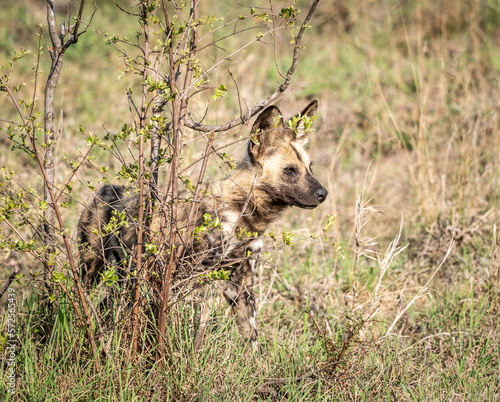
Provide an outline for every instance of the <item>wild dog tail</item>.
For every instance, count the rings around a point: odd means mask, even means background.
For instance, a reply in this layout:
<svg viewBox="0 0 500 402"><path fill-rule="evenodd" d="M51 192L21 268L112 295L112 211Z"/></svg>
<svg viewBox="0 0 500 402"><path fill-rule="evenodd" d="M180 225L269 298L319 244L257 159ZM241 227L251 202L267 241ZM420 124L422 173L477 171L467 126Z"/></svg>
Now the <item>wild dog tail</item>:
<svg viewBox="0 0 500 402"><path fill-rule="evenodd" d="M99 189L94 198L86 207L82 213L78 225L78 237L81 271L81 276L85 285L89 287L98 280L98 275L102 269L104 262L107 258L106 254L106 244L108 240L100 234L102 226L108 224L111 218L112 214L120 200L124 198L125 194L125 187L114 185L106 185Z"/></svg>

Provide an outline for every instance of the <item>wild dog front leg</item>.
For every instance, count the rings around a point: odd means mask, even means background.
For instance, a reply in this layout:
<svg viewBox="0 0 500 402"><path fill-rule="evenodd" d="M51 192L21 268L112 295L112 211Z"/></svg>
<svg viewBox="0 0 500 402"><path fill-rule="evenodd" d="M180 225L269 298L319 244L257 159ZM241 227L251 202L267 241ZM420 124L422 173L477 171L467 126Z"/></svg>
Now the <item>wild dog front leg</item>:
<svg viewBox="0 0 500 402"><path fill-rule="evenodd" d="M203 340L212 310L213 310L215 302L214 292L214 288L213 284L206 284L204 288L201 293L199 302L200 306L200 315L199 322L197 330L195 334L193 345L193 356L195 357L199 350L203 342Z"/></svg>
<svg viewBox="0 0 500 402"><path fill-rule="evenodd" d="M253 272L252 274L242 277L240 277L235 275L227 285L224 291L224 295L226 299L232 307L236 320L240 334L245 337L248 342L252 345L252 349L255 350L258 346L258 335L256 323L256 315L255 302L253 294L253 281L254 283Z"/></svg>
<svg viewBox="0 0 500 402"><path fill-rule="evenodd" d="M241 335L245 336L247 341L250 342L254 351L258 348L258 334L256 322L256 314L255 301L253 291L254 281L259 253L262 249L262 240L259 239L254 241L246 251L248 256L248 250L252 254L236 269L232 272L231 277L224 290L224 296L231 306L236 317L236 321Z"/></svg>

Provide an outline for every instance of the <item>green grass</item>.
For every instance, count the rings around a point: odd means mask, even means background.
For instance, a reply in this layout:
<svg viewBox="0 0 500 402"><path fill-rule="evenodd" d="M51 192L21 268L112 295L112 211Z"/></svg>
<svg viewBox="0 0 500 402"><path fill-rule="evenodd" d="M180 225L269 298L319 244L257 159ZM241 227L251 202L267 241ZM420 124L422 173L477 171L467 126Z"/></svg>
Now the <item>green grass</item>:
<svg viewBox="0 0 500 402"><path fill-rule="evenodd" d="M325 203L314 211L291 210L271 231L294 233L294 245L272 247L272 240L266 239L270 262L259 273L256 291L261 353L247 355L233 319L223 305L213 314L203 348L195 361L191 356L195 308L189 299L173 308L167 328L168 357L163 368L156 361L155 324L142 325L138 360L130 362L129 320L120 321L113 337L109 356L101 355L102 368L99 373L78 317L64 294L57 294L52 309L39 301L41 263L22 252L1 253L2 279L6 279L16 264L21 264L23 277L12 285L17 295L17 394L13 399L6 392L8 370L5 348L0 352L0 399L33 401L102 400L122 401L149 400L217 401L292 400L344 401L359 400L498 400L500 395L499 288L498 198L500 118L498 114L500 53L500 7L492 1L454 3L447 0L410 2L377 0L360 7L355 1L321 2L306 32L298 67L290 88L278 105L287 114L304 107L307 98L319 98L320 107L309 147L315 173L331 194ZM124 124L132 125L126 91L134 87L133 99L138 99L140 77L130 74L117 78L125 68L122 57L95 32L90 29L66 55L56 98L56 110L64 109L63 131L57 145L57 185L62 186L73 173L69 160L79 161L89 148L86 139L91 132L100 137L118 133ZM43 6L28 2L3 4L0 20L0 67L8 63L10 53L25 47L32 52L15 64L11 82L28 84L17 95L20 100L33 95L33 66L37 45L35 25L45 23ZM15 227L26 238L41 242L34 234L40 223L39 199L43 191L34 160L12 146L1 123L0 165L15 171L13 181L0 174L1 206L24 189L34 188L38 194L28 197L27 220ZM278 78L271 47L259 42L227 64L237 80L241 97L249 106L274 92ZM83 204L90 196L89 185L116 181L122 163L97 145L73 180L72 204L62 212L71 237ZM138 28L137 20L104 3L97 12L93 24L99 31L133 38ZM211 103L206 122L220 124L239 113L235 86L224 67L210 74L213 85L224 83L234 93ZM341 346L351 327L368 315L380 300L380 308L349 348L341 366L317 373L329 360L324 337ZM379 283L381 267L373 252L382 260L389 244L397 236L402 214L404 219L400 246L409 246L396 256ZM408 306L442 262L452 238L458 243L424 292L386 335L398 312ZM360 195L385 213L369 212L360 230L356 231L356 199ZM37 96L41 107L44 83L49 69L48 40L45 29ZM343 258L323 237L322 230L328 215L337 217L328 237L341 245ZM14 108L3 92L0 97L0 120L16 120ZM186 145L183 164L188 165L205 148L202 140ZM242 13L226 1L217 1L217 10L227 21ZM137 160L136 147L123 140L117 145L128 164ZM219 59L241 43L233 37L207 57ZM289 67L291 46L280 45L277 55L282 72ZM216 140L217 147L248 134L248 126ZM208 92L191 105L194 117L204 116ZM216 158L209 165L209 176L218 179L224 175ZM2 298L0 335L5 336L8 311ZM13 234L12 228L2 221L0 242ZM236 159L242 155L241 143L226 149ZM273 378L282 381L260 392L258 388ZM186 129L187 141L195 136ZM252 31L242 41L255 37Z"/></svg>
<svg viewBox="0 0 500 402"><path fill-rule="evenodd" d="M175 311L168 329L169 355L167 368L161 369L151 364L146 354L134 364L127 363L127 351L116 346L111 350L113 357L106 359L101 373L95 373L91 356L76 347L84 343L84 335L77 327L67 306L61 305L52 328L44 338L35 331L40 312L38 304L25 300L26 319L20 328L19 338L22 343L18 358L18 400L72 400L104 398L108 400L165 399L188 400L226 400L234 396L239 400L255 400L257 388L271 378L289 379L311 373L324 365L326 355L322 338L305 316L297 313L290 315L278 305L274 313L265 312L273 327L268 326L261 335L261 353L244 357L243 348L233 320L224 316L220 309L213 318L205 344L195 362L190 355L192 326L189 305L180 306ZM461 285L438 295L427 309L415 311L405 319L403 337L373 338L373 329L383 333L387 326L385 322L373 322L360 343L353 345L346 355L345 364L338 368L334 376L320 375L275 387L278 397L296 400L352 400L355 392L362 400L371 398L409 400L456 398L462 395L493 400L499 391L498 366L499 358L495 328L499 325L498 315L492 314L498 307L498 300ZM345 328L333 326L337 342L346 338ZM140 343L148 344L144 335ZM4 365L0 376L6 375ZM336 322L330 318L330 326ZM259 398L267 399L264 393Z"/></svg>

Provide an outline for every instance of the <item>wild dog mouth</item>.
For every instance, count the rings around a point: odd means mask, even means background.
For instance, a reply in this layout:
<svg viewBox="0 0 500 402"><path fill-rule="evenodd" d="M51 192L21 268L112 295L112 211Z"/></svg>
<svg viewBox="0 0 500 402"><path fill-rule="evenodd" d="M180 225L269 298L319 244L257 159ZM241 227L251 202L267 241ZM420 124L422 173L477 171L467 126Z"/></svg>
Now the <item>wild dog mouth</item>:
<svg viewBox="0 0 500 402"><path fill-rule="evenodd" d="M304 209L314 209L320 205L320 204L313 205L297 204L295 205L298 207Z"/></svg>

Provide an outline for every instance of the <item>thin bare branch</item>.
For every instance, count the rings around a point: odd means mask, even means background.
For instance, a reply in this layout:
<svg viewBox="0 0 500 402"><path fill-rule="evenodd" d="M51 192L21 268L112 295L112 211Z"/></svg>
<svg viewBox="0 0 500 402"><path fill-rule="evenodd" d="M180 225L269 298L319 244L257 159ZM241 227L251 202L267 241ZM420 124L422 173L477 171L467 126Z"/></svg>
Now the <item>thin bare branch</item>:
<svg viewBox="0 0 500 402"><path fill-rule="evenodd" d="M164 335L166 327L166 323L168 308L168 302L170 291L172 272L176 259L175 236L176 238L176 227L175 223L177 214L177 180L182 138L182 134L179 128L179 102L178 97L174 97L172 101L172 128L174 137L173 148L173 156L171 172L169 183L171 198L173 200L170 213L170 220L169 246L170 258L163 277L160 300L160 308L158 314L158 349L160 362L163 362L166 348ZM176 92L175 75L174 58L172 46L172 41L168 41L168 58L171 92ZM170 22L166 4L166 0L162 0L162 7L164 15L167 32L167 37L172 37ZM167 227L164 213L160 225L160 240L166 239L167 235L166 231Z"/></svg>
<svg viewBox="0 0 500 402"><path fill-rule="evenodd" d="M14 270L6 281L6 282L0 291L0 300L4 294L10 286L16 277L16 276L19 272L19 268L17 265Z"/></svg>
<svg viewBox="0 0 500 402"><path fill-rule="evenodd" d="M191 120L186 120L185 125L193 130L208 132L213 131L215 132L226 131L234 127L244 124L273 102L278 99L283 92L288 88L292 76L296 70L302 36L318 4L319 0L314 0L314 1L295 39L295 45L292 62L290 67L283 82L273 94L266 99L250 107L247 114L242 118L238 116L234 118L226 124L215 126L199 124Z"/></svg>

